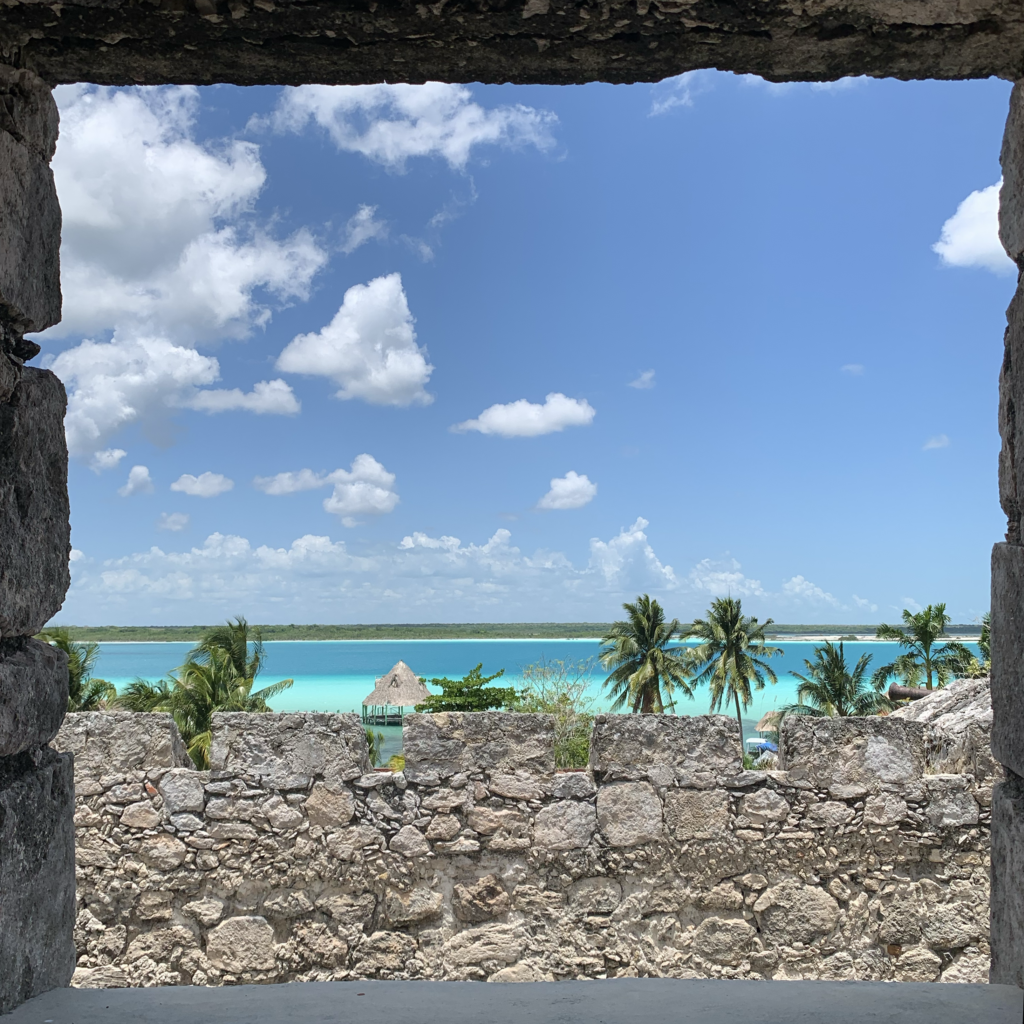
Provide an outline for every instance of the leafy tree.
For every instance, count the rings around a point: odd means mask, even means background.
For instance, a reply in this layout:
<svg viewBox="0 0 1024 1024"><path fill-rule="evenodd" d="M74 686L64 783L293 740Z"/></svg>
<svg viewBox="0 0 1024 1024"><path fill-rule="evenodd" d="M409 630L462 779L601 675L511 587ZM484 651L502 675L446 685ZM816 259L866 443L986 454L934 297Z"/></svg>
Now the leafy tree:
<svg viewBox="0 0 1024 1024"><path fill-rule="evenodd" d="M980 658L971 654L964 660L957 665L956 674L962 678L983 678L989 676L991 672L991 655L990 651L991 631L990 613L986 612L982 618L982 629L978 644Z"/></svg>
<svg viewBox="0 0 1024 1024"><path fill-rule="evenodd" d="M442 689L442 694L430 694L426 700L415 707L416 712L481 711L504 708L516 700L516 690L511 687L493 687L486 689L487 685L504 674L504 668L491 676L482 676L482 662L462 679L432 678L429 683Z"/></svg>
<svg viewBox="0 0 1024 1024"><path fill-rule="evenodd" d="M521 676L525 684L508 708L512 711L549 714L553 716L555 725L554 751L556 768L585 768L589 761L589 743L594 719L593 700L586 695L594 670L594 659L570 660L534 663L522 669Z"/></svg>
<svg viewBox="0 0 1024 1024"><path fill-rule="evenodd" d="M799 684L797 691L798 703L785 706L780 709L780 717L790 714L826 717L869 716L891 708L891 703L867 678L868 669L872 656L868 654L861 655L852 671L847 665L842 641L837 647L827 641L824 646L815 648L813 661L805 659L807 674L793 673Z"/></svg>
<svg viewBox="0 0 1024 1024"><path fill-rule="evenodd" d="M49 643L66 654L68 662L69 686L68 711L94 711L104 707L116 697L116 688L105 680L93 677L92 672L99 654L99 645L95 642L82 643L71 639L69 631L66 627L53 627L39 634L38 638Z"/></svg>
<svg viewBox="0 0 1024 1024"><path fill-rule="evenodd" d="M155 684L136 679L117 700L117 706L134 711L164 711L172 713L192 760L198 768L208 768L213 714L219 712L265 713L271 711L269 700L292 686L293 680L287 679L253 692L254 679L263 666L264 654L259 631L255 629L250 639L248 623L240 616L234 621L207 631L177 672Z"/></svg>
<svg viewBox="0 0 1024 1024"><path fill-rule="evenodd" d="M691 650L694 685L709 684L711 699L710 712L715 713L732 701L735 705L737 720L739 724L741 753L745 756L741 707L748 708L752 702L751 686L762 691L766 680L774 685L777 681L777 675L764 659L783 655L783 649L767 645L763 631L774 622L770 617L762 626L756 618L743 616L740 600L727 597L714 600L705 619L695 619L686 635L698 639L698 645Z"/></svg>
<svg viewBox="0 0 1024 1024"><path fill-rule="evenodd" d="M923 677L927 691L933 690L933 678L941 688L971 657L969 650L961 643L951 640L935 647L937 642L945 636L945 628L952 619L946 614L944 602L929 606L915 614L904 608L902 615L903 628L882 624L877 628L876 635L878 639L895 642L906 650L892 662L879 668L874 674L873 683L880 691L891 676L901 677L908 685L917 685Z"/></svg>
<svg viewBox="0 0 1024 1024"><path fill-rule="evenodd" d="M601 642L600 661L604 667L613 669L604 684L614 698L610 710L617 711L626 706L634 713L664 713L666 708L674 708L674 695L677 688L690 698L694 693L688 678L689 666L688 654L683 647L669 645L682 629L677 618L666 624L663 610L657 601L645 594L638 597L634 604L626 603L622 606L628 614L628 620L614 622Z"/></svg>

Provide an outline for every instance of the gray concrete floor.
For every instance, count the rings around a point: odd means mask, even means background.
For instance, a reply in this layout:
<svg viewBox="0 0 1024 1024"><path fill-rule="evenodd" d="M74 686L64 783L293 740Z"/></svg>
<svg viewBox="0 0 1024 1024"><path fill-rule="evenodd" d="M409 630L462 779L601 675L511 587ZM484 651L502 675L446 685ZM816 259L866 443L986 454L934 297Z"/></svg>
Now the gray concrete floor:
<svg viewBox="0 0 1024 1024"><path fill-rule="evenodd" d="M184 987L108 990L58 989L35 998L3 1018L3 1024L297 1024L352 1021L356 1024L633 1024L668 1021L707 1024L977 1024L1020 1024L1024 1018L1024 992L1009 986L854 982L776 982L620 979L603 981L506 984L442 982L340 982L214 988Z"/></svg>

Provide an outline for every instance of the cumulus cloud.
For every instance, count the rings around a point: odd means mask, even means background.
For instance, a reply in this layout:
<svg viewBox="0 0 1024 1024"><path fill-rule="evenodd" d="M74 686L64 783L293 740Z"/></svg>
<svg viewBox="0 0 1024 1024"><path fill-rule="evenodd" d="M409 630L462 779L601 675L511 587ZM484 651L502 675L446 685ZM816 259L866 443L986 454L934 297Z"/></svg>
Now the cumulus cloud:
<svg viewBox="0 0 1024 1024"><path fill-rule="evenodd" d="M719 73L708 70L694 70L666 79L652 87L652 103L649 116L658 116L680 107L693 107L695 96L713 87Z"/></svg>
<svg viewBox="0 0 1024 1024"><path fill-rule="evenodd" d="M181 492L191 496L206 498L211 498L231 490L234 486L234 482L221 474L216 474L208 471L202 473L198 477L191 474L183 474L175 482L170 485L171 490Z"/></svg>
<svg viewBox="0 0 1024 1024"><path fill-rule="evenodd" d="M782 593L787 597L802 602L819 605L824 604L838 608L839 604L836 598L801 575L796 575L782 584Z"/></svg>
<svg viewBox="0 0 1024 1024"><path fill-rule="evenodd" d="M391 512L400 500L394 489L396 476L370 455L364 453L354 458L349 470L339 469L329 473L318 473L306 468L292 472L284 472L268 477L255 477L254 486L268 495L279 496L333 485L333 493L322 502L326 511L341 516L343 524L350 527L358 524L355 515L379 515Z"/></svg>
<svg viewBox="0 0 1024 1024"><path fill-rule="evenodd" d="M999 274L1016 274L1016 266L1003 249L998 236L998 218L999 196L1002 185L1002 180L986 188L970 193L959 205L956 211L942 226L940 239L931 247L945 265L959 267L980 267Z"/></svg>
<svg viewBox="0 0 1024 1024"><path fill-rule="evenodd" d="M947 435L943 434L939 434L931 437L924 444L922 450L932 450L945 448L949 446L951 442Z"/></svg>
<svg viewBox="0 0 1024 1024"><path fill-rule="evenodd" d="M728 596L739 597L762 597L767 594L760 581L745 576L741 571L741 564L736 560L715 561L711 559L703 559L688 574L688 584L696 590L706 592L716 597Z"/></svg>
<svg viewBox="0 0 1024 1024"><path fill-rule="evenodd" d="M677 587L678 581L671 567L661 563L650 544L645 531L650 522L639 516L630 527L621 529L619 534L607 542L593 537L590 542L590 568L602 576L608 585L614 581L627 586L630 581L636 589L651 586L664 589Z"/></svg>
<svg viewBox="0 0 1024 1024"><path fill-rule="evenodd" d="M410 157L441 157L454 169L463 169L478 145L497 145L510 148L533 147L543 151L555 145L552 132L557 120L555 114L518 104L487 109L473 101L472 92L465 86L433 82L421 85L303 86L285 89L269 124L277 131L301 132L311 121L325 131L340 151L358 153L393 170L402 171Z"/></svg>
<svg viewBox="0 0 1024 1024"><path fill-rule="evenodd" d="M862 598L855 594L852 594L852 599L855 606L859 609L867 610L871 612L877 612L879 606L867 599Z"/></svg>
<svg viewBox="0 0 1024 1024"><path fill-rule="evenodd" d="M844 364L841 368L841 372L851 376L862 376L864 372L864 366L861 364L851 363L849 364Z"/></svg>
<svg viewBox="0 0 1024 1024"><path fill-rule="evenodd" d="M549 491L541 498L537 505L538 509L564 510L580 508L589 503L597 495L597 486L589 480L586 475L579 475L574 471L569 471L565 477L551 479Z"/></svg>
<svg viewBox="0 0 1024 1024"><path fill-rule="evenodd" d="M476 431L485 434L494 434L505 437L531 437L561 431L570 426L585 426L590 424L597 412L586 400L571 399L561 393L548 393L544 405L522 399L506 404L495 404L483 411L479 417L455 425L452 429L457 432Z"/></svg>
<svg viewBox="0 0 1024 1024"><path fill-rule="evenodd" d="M187 342L243 336L270 318L271 307L256 295L261 289L281 301L308 297L311 280L328 258L309 232L302 229L286 239L278 239L248 222L248 215L267 178L256 145L236 139L206 146L193 137L200 93L191 86L121 90L78 85L57 87L56 96L61 114L61 131L53 166L63 217L61 257L63 321L46 334L57 337L129 327Z"/></svg>
<svg viewBox="0 0 1024 1024"><path fill-rule="evenodd" d="M186 513L175 512L177 513L161 513L157 523L157 528L161 530L172 532L179 532L187 528L190 518Z"/></svg>
<svg viewBox="0 0 1024 1024"><path fill-rule="evenodd" d="M427 362L426 351L416 344L416 334L400 274L394 273L347 289L342 304L332 321L319 332L299 335L286 346L277 361L277 368L284 372L328 377L341 386L335 396L343 400L359 398L374 404L402 406L431 403L434 399L424 388L434 368Z"/></svg>
<svg viewBox="0 0 1024 1024"><path fill-rule="evenodd" d="M258 383L250 395L237 390L201 390L220 378L219 360L160 337L115 337L109 342L86 341L59 354L50 366L70 390L65 424L69 453L78 456L93 455L91 465L110 469L125 453L120 449L103 449L111 437L128 424L139 422L147 435L158 444L170 440L172 412L181 408L195 408L209 413L240 409L258 413L294 414L300 408L289 386L281 380Z"/></svg>
<svg viewBox="0 0 1024 1024"><path fill-rule="evenodd" d="M146 494L153 493L154 487L148 467L141 465L136 465L131 468L126 484L117 490L122 497L127 497L139 494Z"/></svg>
<svg viewBox="0 0 1024 1024"><path fill-rule="evenodd" d="M89 463L90 467L96 473L115 468L127 454L125 450L117 448L112 448L94 452Z"/></svg>
<svg viewBox="0 0 1024 1024"><path fill-rule="evenodd" d="M653 369L644 371L635 379L627 385L633 388L643 390L655 387L655 371Z"/></svg>
<svg viewBox="0 0 1024 1024"><path fill-rule="evenodd" d="M361 205L353 216L348 221L345 230L345 240L342 246L342 251L346 254L350 254L362 245L374 239L385 239L388 232L386 222L375 220L376 206Z"/></svg>

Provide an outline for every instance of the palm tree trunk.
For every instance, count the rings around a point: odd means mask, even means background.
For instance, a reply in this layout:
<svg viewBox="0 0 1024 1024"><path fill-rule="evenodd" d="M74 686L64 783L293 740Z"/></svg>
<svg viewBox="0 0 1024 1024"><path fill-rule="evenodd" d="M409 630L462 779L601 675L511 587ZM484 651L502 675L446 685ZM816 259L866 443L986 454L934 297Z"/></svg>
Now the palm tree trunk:
<svg viewBox="0 0 1024 1024"><path fill-rule="evenodd" d="M929 692L933 689L932 680L932 665L930 657L926 656L925 660L926 672L926 688Z"/></svg>
<svg viewBox="0 0 1024 1024"><path fill-rule="evenodd" d="M739 726L739 739L741 754L741 763L746 752L744 743L742 721L740 704L738 692L734 690L734 694L736 709L737 719Z"/></svg>

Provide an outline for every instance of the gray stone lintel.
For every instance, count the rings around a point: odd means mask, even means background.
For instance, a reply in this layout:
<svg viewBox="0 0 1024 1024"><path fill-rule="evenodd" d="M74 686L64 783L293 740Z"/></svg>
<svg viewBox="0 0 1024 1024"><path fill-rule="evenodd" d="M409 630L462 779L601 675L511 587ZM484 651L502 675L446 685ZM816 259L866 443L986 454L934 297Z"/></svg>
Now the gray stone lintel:
<svg viewBox="0 0 1024 1024"><path fill-rule="evenodd" d="M589 0L497 0L487 3L342 0L278 0L274 3L243 0L200 0L186 4L138 4L117 0L13 0L0 6L0 56L14 57L53 84L84 81L113 85L176 83L293 84L344 84L428 81L556 84L655 81L693 69L713 67L778 80L831 80L851 75L952 79L998 76L1011 79L1024 77L1024 9L1018 0L936 0L912 4L879 3L875 0L775 0L771 3L725 5L714 0Z"/></svg>

